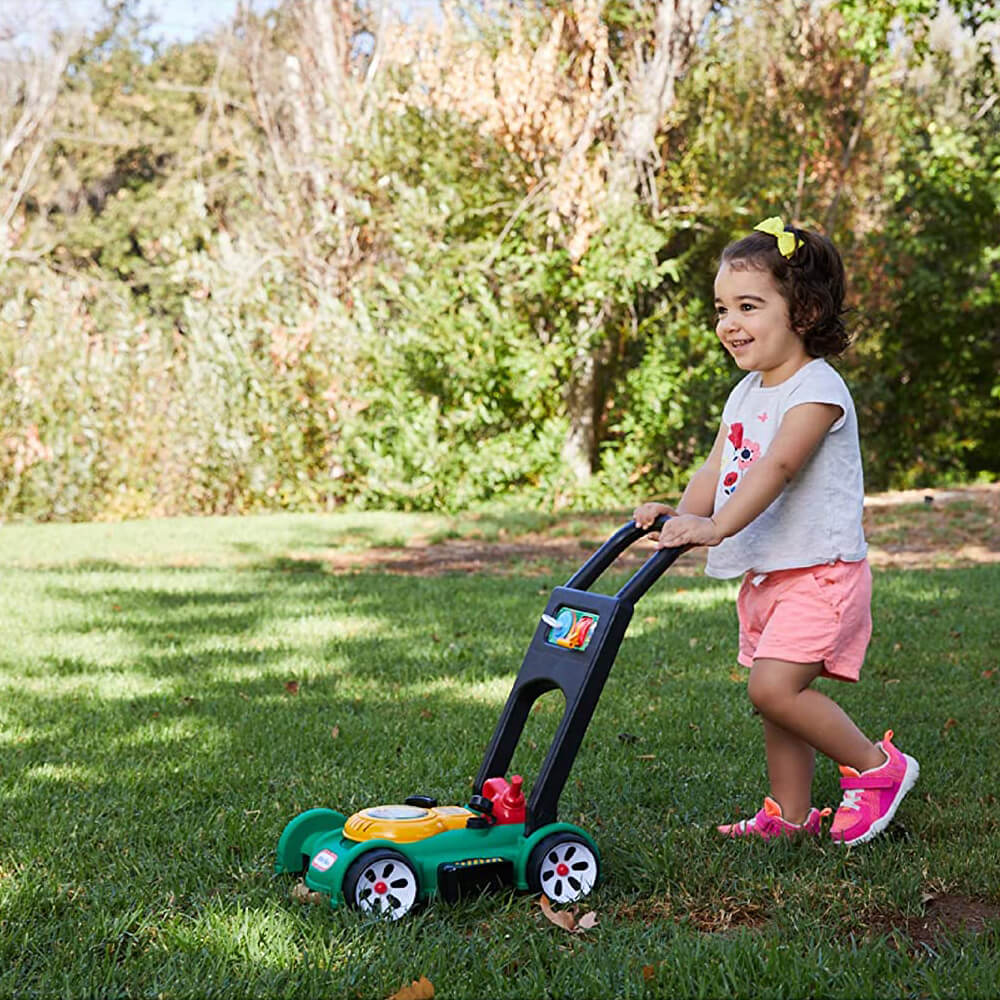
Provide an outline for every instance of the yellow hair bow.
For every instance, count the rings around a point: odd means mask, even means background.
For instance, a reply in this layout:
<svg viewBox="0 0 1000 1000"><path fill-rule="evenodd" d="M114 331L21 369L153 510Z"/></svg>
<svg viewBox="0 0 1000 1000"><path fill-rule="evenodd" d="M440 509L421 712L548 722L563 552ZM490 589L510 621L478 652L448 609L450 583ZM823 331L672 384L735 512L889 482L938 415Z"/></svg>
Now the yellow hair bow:
<svg viewBox="0 0 1000 1000"><path fill-rule="evenodd" d="M803 243L794 233L787 231L781 218L776 216L767 218L755 226L754 230L766 233L776 238L779 252L786 258L790 258L795 251Z"/></svg>

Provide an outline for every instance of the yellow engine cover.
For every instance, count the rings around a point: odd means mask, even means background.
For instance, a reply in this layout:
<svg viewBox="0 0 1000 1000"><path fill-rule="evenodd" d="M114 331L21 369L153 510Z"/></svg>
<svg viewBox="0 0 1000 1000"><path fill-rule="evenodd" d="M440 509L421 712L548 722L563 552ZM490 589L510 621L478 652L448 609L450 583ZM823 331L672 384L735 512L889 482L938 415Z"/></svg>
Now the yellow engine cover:
<svg viewBox="0 0 1000 1000"><path fill-rule="evenodd" d="M343 837L359 842L375 839L385 839L400 843L416 842L449 830L464 828L468 819L477 814L463 806L441 806L430 808L394 804L366 808L349 817L343 828Z"/></svg>

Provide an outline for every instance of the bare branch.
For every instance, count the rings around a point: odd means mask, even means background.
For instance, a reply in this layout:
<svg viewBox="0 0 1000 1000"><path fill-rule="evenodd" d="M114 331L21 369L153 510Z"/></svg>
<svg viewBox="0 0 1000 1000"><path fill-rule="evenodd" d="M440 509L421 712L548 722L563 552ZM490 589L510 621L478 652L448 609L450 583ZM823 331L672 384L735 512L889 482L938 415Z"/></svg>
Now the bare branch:
<svg viewBox="0 0 1000 1000"><path fill-rule="evenodd" d="M695 42L713 6L712 0L659 0L655 18L654 43L648 59L637 47L635 55L636 62L632 90L635 102L633 112L621 128L622 151L634 164L641 164L656 159L656 140L665 116L674 103L677 82L688 67Z"/></svg>
<svg viewBox="0 0 1000 1000"><path fill-rule="evenodd" d="M12 224L33 178L36 167L51 136L53 114L68 62L80 43L76 33L52 36L42 44L36 37L17 44L18 33L10 26L0 26L0 172L0 261L7 259L13 248Z"/></svg>
<svg viewBox="0 0 1000 1000"><path fill-rule="evenodd" d="M864 125L870 90L871 66L865 63L862 77L860 105L858 110L856 122L842 154L839 174L835 191L824 218L823 225L825 231L830 232L835 224L836 216L849 171Z"/></svg>
<svg viewBox="0 0 1000 1000"><path fill-rule="evenodd" d="M352 145L366 135L375 109L387 17L381 4L375 5L376 27L364 22L368 10L349 0L291 0L284 8L288 19L280 36L267 24L254 21L242 6L239 21L244 40L238 56L246 72L253 105L248 116L264 140L261 150L248 150L248 156L261 156L254 176L258 189L255 193L274 226L267 238L270 244L292 249L306 279L316 287L335 287L344 282L361 253L346 207L353 196L349 177Z"/></svg>

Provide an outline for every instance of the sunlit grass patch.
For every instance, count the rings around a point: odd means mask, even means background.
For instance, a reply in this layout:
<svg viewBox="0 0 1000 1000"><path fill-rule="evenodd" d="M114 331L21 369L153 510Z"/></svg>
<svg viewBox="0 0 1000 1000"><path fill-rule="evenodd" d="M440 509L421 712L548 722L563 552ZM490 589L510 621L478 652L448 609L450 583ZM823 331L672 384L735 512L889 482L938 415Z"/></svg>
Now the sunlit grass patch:
<svg viewBox="0 0 1000 1000"><path fill-rule="evenodd" d="M873 737L892 726L900 745L921 759L922 777L890 833L863 849L844 852L826 840L801 844L719 844L713 825L758 809L766 780L759 720L752 715L735 657L735 584L669 574L641 601L559 804L561 816L593 832L607 876L585 904L599 915L597 927L573 937L548 922L530 897L505 893L453 906L432 905L401 925L374 924L354 912L292 902L290 881L272 875L273 851L286 821L319 804L347 812L418 793L463 803L549 592L572 568L558 566L539 576L466 574L414 577L370 571L339 576L311 563L284 571L289 548L357 532L366 522L275 518L222 526L217 520L148 524L109 545L104 526L68 527L41 557L29 526L17 526L16 555L0 550L0 802L0 995L335 996L384 997L426 974L441 996L879 996L889 982L900 995L988 995L1000 974L993 926L937 928L933 953L904 945L931 893L997 905L1000 859L989 748L1000 738L995 614L1000 588L998 568L876 573L876 632L860 686L827 685ZM514 760L529 788L564 705L556 690L539 699ZM820 760L815 787L817 804L836 805L839 793L834 765ZM173 565L174 543L199 554L197 565ZM601 586L613 592L628 575L615 571Z"/></svg>

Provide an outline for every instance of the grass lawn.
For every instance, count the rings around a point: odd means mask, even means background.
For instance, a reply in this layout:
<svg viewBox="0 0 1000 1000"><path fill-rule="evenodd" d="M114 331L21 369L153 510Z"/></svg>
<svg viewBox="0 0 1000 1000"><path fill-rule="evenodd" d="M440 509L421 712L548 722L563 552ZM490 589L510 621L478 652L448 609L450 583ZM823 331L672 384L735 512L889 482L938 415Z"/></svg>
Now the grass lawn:
<svg viewBox="0 0 1000 1000"><path fill-rule="evenodd" d="M531 896L502 893L451 906L434 903L395 925L291 899L292 880L272 874L275 842L288 819L320 804L344 812L421 793L463 803L547 595L576 568L565 556L493 572L393 574L375 564L333 573L326 553L427 539L504 538L551 526L544 518L503 516L487 522L400 515L333 515L69 525L5 525L0 535L0 996L385 997L425 975L440 998L627 997L979 997L996 995L1000 974L1000 835L996 797L1000 735L1000 565L876 571L876 632L860 686L825 684L872 736L892 726L898 745L920 759L922 776L887 835L849 852L826 841L797 844L719 843L713 824L757 810L766 785L761 735L735 661L734 585L683 572L668 574L640 604L560 803L560 817L591 831L603 852L604 881L584 904L598 915L597 927L573 936L547 920ZM529 786L563 706L555 691L539 701L514 762ZM568 536L581 555L626 517L609 515L605 522L576 525ZM837 805L836 768L819 762L816 804Z"/></svg>

